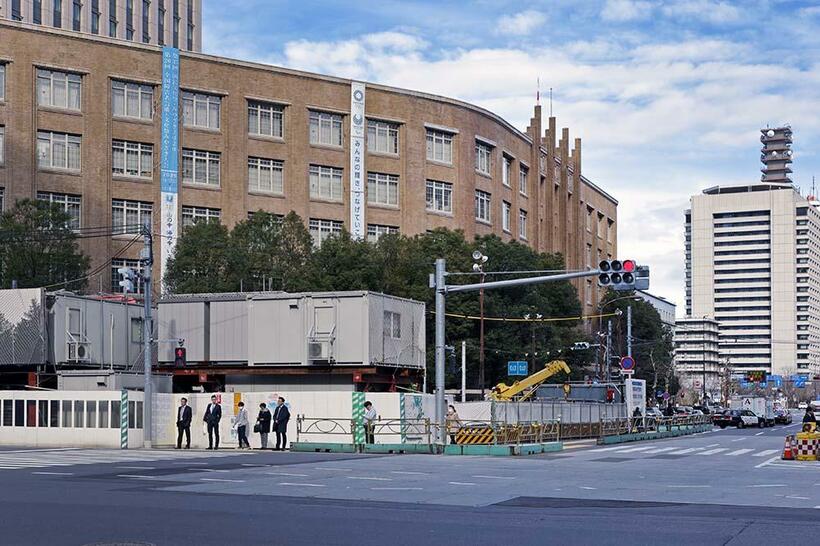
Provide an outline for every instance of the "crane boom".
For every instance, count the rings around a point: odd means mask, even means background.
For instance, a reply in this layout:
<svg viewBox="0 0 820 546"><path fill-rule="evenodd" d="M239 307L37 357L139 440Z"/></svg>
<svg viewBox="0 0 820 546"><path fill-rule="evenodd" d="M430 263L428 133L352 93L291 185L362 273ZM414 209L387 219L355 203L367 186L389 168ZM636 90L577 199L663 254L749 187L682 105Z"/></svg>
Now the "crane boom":
<svg viewBox="0 0 820 546"><path fill-rule="evenodd" d="M522 380L516 382L509 386L504 383L500 383L493 388L490 394L490 399L501 401L507 401L516 399L521 400L525 400L533 394L539 385L552 376L561 371L570 374L571 371L568 365L563 360L556 360L548 363L543 369L536 372Z"/></svg>

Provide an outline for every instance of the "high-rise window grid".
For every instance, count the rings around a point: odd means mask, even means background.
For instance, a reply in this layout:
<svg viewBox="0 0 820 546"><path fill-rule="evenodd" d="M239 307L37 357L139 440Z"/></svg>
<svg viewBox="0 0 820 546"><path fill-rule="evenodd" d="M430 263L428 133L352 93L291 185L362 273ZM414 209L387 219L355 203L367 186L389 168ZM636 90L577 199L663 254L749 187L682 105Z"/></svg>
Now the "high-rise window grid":
<svg viewBox="0 0 820 546"><path fill-rule="evenodd" d="M519 190L520 194L524 195L528 195L528 169L524 166L520 166L519 171Z"/></svg>
<svg viewBox="0 0 820 546"><path fill-rule="evenodd" d="M519 237L522 239L527 239L527 211L523 210L519 210Z"/></svg>
<svg viewBox="0 0 820 546"><path fill-rule="evenodd" d="M367 140L368 150L372 152L391 154L399 154L399 124L376 120L368 120L367 127Z"/></svg>
<svg viewBox="0 0 820 546"><path fill-rule="evenodd" d="M315 144L335 146L342 146L343 141L342 130L343 115L319 111L310 111L309 118L309 139L311 144Z"/></svg>
<svg viewBox="0 0 820 546"><path fill-rule="evenodd" d="M69 215L69 219L66 226L71 229L78 229L81 224L81 197L77 195L66 194L50 192L37 192L37 199L51 203L56 205Z"/></svg>
<svg viewBox="0 0 820 546"><path fill-rule="evenodd" d="M143 225L147 222L151 225L153 204L149 202L145 202L129 200L115 199L112 202L112 231L115 235L128 234L139 234Z"/></svg>
<svg viewBox="0 0 820 546"><path fill-rule="evenodd" d="M217 130L220 128L220 119L221 97L214 95L184 91L182 94L183 118L183 125L190 127L196 127Z"/></svg>
<svg viewBox="0 0 820 546"><path fill-rule="evenodd" d="M81 136L47 131L38 131L38 143L37 148L38 164L40 168L65 170L79 172L81 168Z"/></svg>
<svg viewBox="0 0 820 546"><path fill-rule="evenodd" d="M342 169L333 167L314 165L310 165L309 170L310 197L335 201L341 201L343 192Z"/></svg>
<svg viewBox="0 0 820 546"><path fill-rule="evenodd" d="M511 203L504 201L502 203L502 229L508 233L511 229Z"/></svg>
<svg viewBox="0 0 820 546"><path fill-rule="evenodd" d="M253 191L276 194L280 195L284 193L283 187L284 183L284 165L283 161L255 157L248 157L248 183L249 191Z"/></svg>
<svg viewBox="0 0 820 546"><path fill-rule="evenodd" d="M112 175L145 178L151 178L153 174L153 163L154 157L152 144L115 140L112 143Z"/></svg>
<svg viewBox="0 0 820 546"><path fill-rule="evenodd" d="M484 222L490 222L491 214L490 215L491 203L491 194L480 190L475 190L475 219Z"/></svg>
<svg viewBox="0 0 820 546"><path fill-rule="evenodd" d="M37 69L37 83L38 105L79 111L81 107L81 97L82 75L43 69Z"/></svg>
<svg viewBox="0 0 820 546"><path fill-rule="evenodd" d="M399 234L399 228L395 226L384 225L376 224L367 224L367 242L377 242L382 235L393 234Z"/></svg>
<svg viewBox="0 0 820 546"><path fill-rule="evenodd" d="M480 141L476 141L475 146L475 168L477 172L487 175L491 175L492 151L492 147Z"/></svg>
<svg viewBox="0 0 820 546"><path fill-rule="evenodd" d="M182 223L183 227L188 227L196 223L203 222L219 222L221 218L221 209L189 206L182 206Z"/></svg>
<svg viewBox="0 0 820 546"><path fill-rule="evenodd" d="M254 101L248 101L248 132L252 135L258 135L277 138L283 138L284 133L283 129L284 123L284 106L279 104Z"/></svg>
<svg viewBox="0 0 820 546"><path fill-rule="evenodd" d="M343 228L343 224L341 221L333 220L310 218L309 221L309 231L315 246L320 246L324 241L330 237L341 234Z"/></svg>
<svg viewBox="0 0 820 546"><path fill-rule="evenodd" d="M112 81L112 112L114 116L148 120L153 119L153 86L144 84L120 81Z"/></svg>
<svg viewBox="0 0 820 546"><path fill-rule="evenodd" d="M453 187L451 183L432 180L426 180L426 208L431 211L452 213L452 195Z"/></svg>
<svg viewBox="0 0 820 546"><path fill-rule="evenodd" d="M367 183L367 199L368 203L398 207L399 199L398 195L399 191L399 176L383 173L369 172Z"/></svg>
<svg viewBox="0 0 820 546"><path fill-rule="evenodd" d="M221 154L217 152L189 149L183 149L182 154L182 179L183 183L205 185L218 187L220 184L220 170Z"/></svg>
<svg viewBox="0 0 820 546"><path fill-rule="evenodd" d="M449 133L428 129L426 135L426 159L452 165L453 157L453 135Z"/></svg>

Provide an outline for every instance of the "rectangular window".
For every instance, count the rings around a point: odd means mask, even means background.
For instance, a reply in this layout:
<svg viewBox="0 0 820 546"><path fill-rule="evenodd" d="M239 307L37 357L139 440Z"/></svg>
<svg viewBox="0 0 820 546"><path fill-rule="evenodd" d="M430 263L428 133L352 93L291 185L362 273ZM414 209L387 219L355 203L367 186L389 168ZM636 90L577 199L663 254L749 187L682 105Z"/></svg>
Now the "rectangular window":
<svg viewBox="0 0 820 546"><path fill-rule="evenodd" d="M511 204L505 201L502 204L502 229L507 232L510 232L511 228Z"/></svg>
<svg viewBox="0 0 820 546"><path fill-rule="evenodd" d="M196 127L217 130L220 128L220 119L221 97L213 95L183 91L182 96L183 118L183 125L190 127Z"/></svg>
<svg viewBox="0 0 820 546"><path fill-rule="evenodd" d="M1 187L0 188L0 213L2 213L4 209L4 194L5 188Z"/></svg>
<svg viewBox="0 0 820 546"><path fill-rule="evenodd" d="M252 157L248 157L248 185L249 191L254 191L277 194L283 194L283 177L284 165L283 161Z"/></svg>
<svg viewBox="0 0 820 546"><path fill-rule="evenodd" d="M309 223L309 231L312 237L314 245L317 246L321 245L323 241L342 232L343 226L342 221L319 219L310 218Z"/></svg>
<svg viewBox="0 0 820 546"><path fill-rule="evenodd" d="M172 0L173 12L172 42L173 47L178 48L179 46L179 25L180 21L179 6L179 0Z"/></svg>
<svg viewBox="0 0 820 546"><path fill-rule="evenodd" d="M505 155L502 159L502 183L504 186L511 187L511 175L512 159Z"/></svg>
<svg viewBox="0 0 820 546"><path fill-rule="evenodd" d="M151 178L153 174L153 145L142 143L114 140L112 143L112 174L116 176L121 176L145 178Z"/></svg>
<svg viewBox="0 0 820 546"><path fill-rule="evenodd" d="M399 154L398 141L398 136L399 128L398 124L375 120L368 120L367 129L367 140L368 150L372 152L391 154Z"/></svg>
<svg viewBox="0 0 820 546"><path fill-rule="evenodd" d="M428 129L426 135L426 155L427 159L448 164L452 164L453 158L453 134L430 130Z"/></svg>
<svg viewBox="0 0 820 546"><path fill-rule="evenodd" d="M481 221L486 222L490 222L490 214L491 194L476 189L475 194L475 219Z"/></svg>
<svg viewBox="0 0 820 546"><path fill-rule="evenodd" d="M372 172L368 172L367 197L368 203L394 206L398 206L398 195L399 177L395 175Z"/></svg>
<svg viewBox="0 0 820 546"><path fill-rule="evenodd" d="M36 427L37 408L37 404L35 400L26 400L26 427Z"/></svg>
<svg viewBox="0 0 820 546"><path fill-rule="evenodd" d="M115 429L121 429L121 400L113 400L109 402L111 406L110 417L110 428Z"/></svg>
<svg viewBox="0 0 820 546"><path fill-rule="evenodd" d="M258 135L279 138L283 138L284 106L278 104L248 101L248 132L252 135Z"/></svg>
<svg viewBox="0 0 820 546"><path fill-rule="evenodd" d="M65 211L70 217L68 224L68 228L75 229L80 228L81 207L81 197L74 195L46 192L37 192L37 199L50 202L57 205Z"/></svg>
<svg viewBox="0 0 820 546"><path fill-rule="evenodd" d="M117 0L109 0L109 37L117 37L117 20L116 16L117 10Z"/></svg>
<svg viewBox="0 0 820 546"><path fill-rule="evenodd" d="M187 227L196 223L205 221L210 222L219 222L221 217L221 210L219 209L200 207L192 207L182 206L182 223L183 227Z"/></svg>
<svg viewBox="0 0 820 546"><path fill-rule="evenodd" d="M153 119L153 86L128 82L118 81L112 81L112 114L117 117L123 117L148 120Z"/></svg>
<svg viewBox="0 0 820 546"><path fill-rule="evenodd" d="M607 219L606 230L606 238L607 242L612 242L612 238L614 223L612 220Z"/></svg>
<svg viewBox="0 0 820 546"><path fill-rule="evenodd" d="M62 403L62 428L69 428L73 427L73 409L72 401L64 400Z"/></svg>
<svg viewBox="0 0 820 546"><path fill-rule="evenodd" d="M42 23L42 0L33 0L32 5L32 22L38 25ZM12 5L16 3L19 8L19 0L16 0Z"/></svg>
<svg viewBox="0 0 820 546"><path fill-rule="evenodd" d="M128 428L131 429L135 428L136 408L135 401L128 401Z"/></svg>
<svg viewBox="0 0 820 546"><path fill-rule="evenodd" d="M587 211L585 219L585 227L587 231L591 232L592 230L592 225L593 209L587 207Z"/></svg>
<svg viewBox="0 0 820 546"><path fill-rule="evenodd" d="M0 126L0 165L4 165L4 143L5 127L1 125ZM3 211L2 207L0 207L0 211Z"/></svg>
<svg viewBox="0 0 820 546"><path fill-rule="evenodd" d="M19 427L23 427L25 424L25 400L14 400L14 426Z"/></svg>
<svg viewBox="0 0 820 546"><path fill-rule="evenodd" d="M49 404L47 400L38 400L38 427L49 427Z"/></svg>
<svg viewBox="0 0 820 546"><path fill-rule="evenodd" d="M72 27L74 31L81 31L81 22L82 4L81 0L73 0L72 23Z"/></svg>
<svg viewBox="0 0 820 546"><path fill-rule="evenodd" d="M11 16L12 20L17 21L22 21L23 19L21 9L21 0L11 0Z"/></svg>
<svg viewBox="0 0 820 546"><path fill-rule="evenodd" d="M527 212L523 210L519 210L519 237L522 239L527 239Z"/></svg>
<svg viewBox="0 0 820 546"><path fill-rule="evenodd" d="M81 167L80 163L81 155L81 136L62 133L39 131L37 151L38 157L38 166L41 168L47 168L62 169L72 171L79 172Z"/></svg>
<svg viewBox="0 0 820 546"><path fill-rule="evenodd" d="M309 136L311 144L316 144L336 146L342 146L342 115L325 112L315 111L310 111L309 120Z"/></svg>
<svg viewBox="0 0 820 546"><path fill-rule="evenodd" d="M114 235L123 234L136 234L140 233L140 228L147 222L151 225L153 203L149 202L144 202L128 200L114 199L112 202L112 231Z"/></svg>
<svg viewBox="0 0 820 546"><path fill-rule="evenodd" d="M194 0L188 0L187 7L187 49L190 51L194 49L194 44L193 46L194 38Z"/></svg>
<svg viewBox="0 0 820 546"><path fill-rule="evenodd" d="M199 150L183 149L182 154L182 182L188 184L198 184L218 187L220 184L220 170L221 154L217 152L212 152Z"/></svg>
<svg viewBox="0 0 820 546"><path fill-rule="evenodd" d="M400 313L389 311L384 311L383 314L384 319L383 322L383 333L385 337L396 339L401 339L401 317Z"/></svg>
<svg viewBox="0 0 820 546"><path fill-rule="evenodd" d="M142 5L142 39L143 43L150 43L150 12L151 0L143 0Z"/></svg>
<svg viewBox="0 0 820 546"><path fill-rule="evenodd" d="M130 339L132 343L143 343L143 320L140 318L130 318Z"/></svg>
<svg viewBox="0 0 820 546"><path fill-rule="evenodd" d="M92 0L91 5L91 34L99 34L100 26L100 22L101 14L99 6L99 0Z"/></svg>
<svg viewBox="0 0 820 546"><path fill-rule="evenodd" d="M488 175L491 175L491 165L492 147L479 141L476 141L475 146L475 168L477 172Z"/></svg>
<svg viewBox="0 0 820 546"><path fill-rule="evenodd" d="M5 101L5 80L6 66L4 63L0 63L0 101Z"/></svg>
<svg viewBox="0 0 820 546"><path fill-rule="evenodd" d="M314 198L338 201L342 200L343 185L342 178L342 169L331 167L315 165L310 165L309 171L310 191L310 197Z"/></svg>
<svg viewBox="0 0 820 546"><path fill-rule="evenodd" d="M13 426L13 401L8 399L2 400L2 426Z"/></svg>
<svg viewBox="0 0 820 546"><path fill-rule="evenodd" d="M81 107L81 85L82 79L81 75L42 69L37 69L37 83L38 105L80 111Z"/></svg>
<svg viewBox="0 0 820 546"><path fill-rule="evenodd" d="M166 13L164 0L158 0L158 14L157 18L158 28L158 43L160 46L165 45L165 17Z"/></svg>
<svg viewBox="0 0 820 546"><path fill-rule="evenodd" d="M394 226L383 225L375 224L367 224L367 241L373 243L377 242L380 237L387 234L399 234L399 228Z"/></svg>
<svg viewBox="0 0 820 546"><path fill-rule="evenodd" d="M62 28L62 0L53 0L53 27L58 28Z"/></svg>
<svg viewBox="0 0 820 546"><path fill-rule="evenodd" d="M108 428L109 420L109 402L101 400L98 403L98 414L99 418L98 423L98 428Z"/></svg>
<svg viewBox="0 0 820 546"><path fill-rule="evenodd" d="M519 173L519 192L523 195L528 195L528 170L525 166L520 166Z"/></svg>
<svg viewBox="0 0 820 546"><path fill-rule="evenodd" d="M427 210L452 213L452 184L445 182L427 180L426 185L426 206Z"/></svg>
<svg viewBox="0 0 820 546"><path fill-rule="evenodd" d="M96 401L86 401L86 428L96 428L97 422L97 406Z"/></svg>
<svg viewBox="0 0 820 546"><path fill-rule="evenodd" d="M49 426L53 428L58 428L60 425L60 401L56 400L52 400L50 403Z"/></svg>
<svg viewBox="0 0 820 546"><path fill-rule="evenodd" d="M134 31L133 22L133 0L126 0L126 39L133 40Z"/></svg>
<svg viewBox="0 0 820 546"><path fill-rule="evenodd" d="M84 405L84 401L74 401L74 428L84 428L84 416L85 410Z"/></svg>

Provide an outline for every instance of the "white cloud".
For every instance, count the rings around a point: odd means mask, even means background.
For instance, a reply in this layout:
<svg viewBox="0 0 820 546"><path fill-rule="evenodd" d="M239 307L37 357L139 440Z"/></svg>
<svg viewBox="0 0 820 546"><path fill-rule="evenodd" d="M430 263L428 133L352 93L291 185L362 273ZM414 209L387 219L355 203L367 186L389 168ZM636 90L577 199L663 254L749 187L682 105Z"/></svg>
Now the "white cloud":
<svg viewBox="0 0 820 546"><path fill-rule="evenodd" d="M608 21L624 22L628 21L645 20L651 15L653 7L652 3L648 1L636 0L607 0L601 12L601 18Z"/></svg>
<svg viewBox="0 0 820 546"><path fill-rule="evenodd" d="M520 36L528 35L541 26L546 22L546 17L543 13L533 10L527 10L516 14L501 17L498 23L496 31L499 34L510 34Z"/></svg>
<svg viewBox="0 0 820 546"><path fill-rule="evenodd" d="M715 24L732 23L741 19L742 15L740 10L735 6L723 1L703 0L674 0L663 6L662 11L666 16L679 18L694 19Z"/></svg>

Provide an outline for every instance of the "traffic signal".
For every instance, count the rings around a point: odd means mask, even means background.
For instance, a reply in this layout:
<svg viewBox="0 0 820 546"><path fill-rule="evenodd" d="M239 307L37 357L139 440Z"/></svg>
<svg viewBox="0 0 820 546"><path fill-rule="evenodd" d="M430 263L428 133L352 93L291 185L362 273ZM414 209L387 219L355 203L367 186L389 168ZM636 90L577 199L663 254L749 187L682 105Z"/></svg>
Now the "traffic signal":
<svg viewBox="0 0 820 546"><path fill-rule="evenodd" d="M601 287L607 287L617 291L635 290L635 275L638 268L634 260L602 260L599 265L599 272L598 285Z"/></svg>
<svg viewBox="0 0 820 546"><path fill-rule="evenodd" d="M182 367L186 366L186 347L177 347L175 350L175 356L174 365L178 367Z"/></svg>
<svg viewBox="0 0 820 546"><path fill-rule="evenodd" d="M134 291L136 279L136 274L132 268L126 267L122 267L117 270L121 278L118 284L123 289L122 291L126 293L133 293Z"/></svg>

